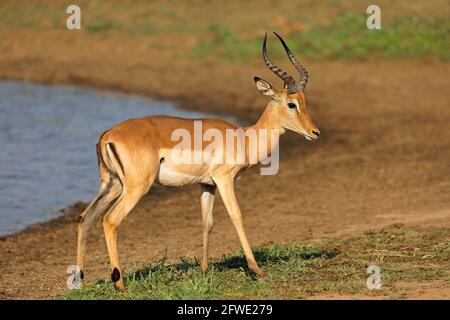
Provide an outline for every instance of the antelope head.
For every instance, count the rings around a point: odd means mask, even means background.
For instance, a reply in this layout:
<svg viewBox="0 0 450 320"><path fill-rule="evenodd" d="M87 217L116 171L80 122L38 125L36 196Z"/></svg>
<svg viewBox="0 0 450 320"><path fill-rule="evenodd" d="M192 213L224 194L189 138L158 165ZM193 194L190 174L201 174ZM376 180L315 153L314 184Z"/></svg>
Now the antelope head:
<svg viewBox="0 0 450 320"><path fill-rule="evenodd" d="M272 100L269 105L273 111L272 117L276 117L272 120L278 124L281 128L293 131L303 136L308 140L316 140L319 136L320 132L313 122L307 109L305 99L304 92L308 79L308 72L295 58L282 38L278 34L274 32L281 42L291 62L299 73L300 77L300 81L297 85L294 78L286 72L272 63L267 53L266 43L267 41L267 34L265 35L263 43L263 59L268 68L284 81L284 87L280 89L273 88L268 82L258 77L254 77L255 82L258 89L264 95L270 96Z"/></svg>

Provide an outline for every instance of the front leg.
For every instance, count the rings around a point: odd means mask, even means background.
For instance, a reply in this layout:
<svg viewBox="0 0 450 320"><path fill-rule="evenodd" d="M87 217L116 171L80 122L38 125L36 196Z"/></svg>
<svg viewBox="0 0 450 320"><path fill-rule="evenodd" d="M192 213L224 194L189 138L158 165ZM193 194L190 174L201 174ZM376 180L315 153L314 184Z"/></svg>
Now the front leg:
<svg viewBox="0 0 450 320"><path fill-rule="evenodd" d="M233 177L229 176L223 176L219 177L215 177L214 180L218 188L222 198L231 220L235 228L237 233L243 250L246 257L249 269L255 273L260 277L264 277L265 274L261 271L255 259L245 233L242 216L235 194L234 187L234 181Z"/></svg>
<svg viewBox="0 0 450 320"><path fill-rule="evenodd" d="M208 262L209 240L210 234L213 227L213 209L215 196L216 186L202 185L201 188L201 206L202 216L203 238L203 257L201 265L202 272L206 272L208 269Z"/></svg>

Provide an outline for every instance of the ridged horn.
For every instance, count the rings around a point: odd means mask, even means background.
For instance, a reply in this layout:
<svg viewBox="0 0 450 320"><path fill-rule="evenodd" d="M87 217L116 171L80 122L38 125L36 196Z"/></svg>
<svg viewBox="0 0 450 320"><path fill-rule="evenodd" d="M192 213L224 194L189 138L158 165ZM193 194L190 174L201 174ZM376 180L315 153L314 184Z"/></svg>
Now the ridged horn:
<svg viewBox="0 0 450 320"><path fill-rule="evenodd" d="M291 52L287 45L280 35L278 35L275 31L274 34L278 37L284 48L291 62L299 73L300 75L300 82L298 85L298 91L302 93L305 89L306 85L308 81L308 76L309 76L308 72L297 60Z"/></svg>
<svg viewBox="0 0 450 320"><path fill-rule="evenodd" d="M267 33L266 33L264 38L263 45L263 57L264 61L268 68L284 81L285 84L290 95L296 93L298 89L295 82L294 78L280 68L273 64L270 59L267 53L266 43L267 41Z"/></svg>

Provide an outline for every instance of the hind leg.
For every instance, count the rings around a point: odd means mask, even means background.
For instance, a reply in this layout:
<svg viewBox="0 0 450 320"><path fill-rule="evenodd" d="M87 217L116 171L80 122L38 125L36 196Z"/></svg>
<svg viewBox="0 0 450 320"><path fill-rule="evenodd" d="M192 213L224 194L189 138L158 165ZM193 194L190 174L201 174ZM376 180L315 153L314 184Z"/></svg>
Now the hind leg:
<svg viewBox="0 0 450 320"><path fill-rule="evenodd" d="M106 134L100 138L99 146L101 158L104 162L106 167L118 178L122 187L119 197L108 211L103 218L103 227L112 269L111 278L117 290L124 290L124 284L118 256L117 243L117 231L120 225L123 220L135 206L144 194L148 192L155 179L159 165L159 158L158 149L149 144L146 148L141 148L135 147L135 139L124 136L114 142L114 134Z"/></svg>
<svg viewBox="0 0 450 320"><path fill-rule="evenodd" d="M103 227L112 269L111 278L116 289L120 290L124 290L124 284L119 259L117 247L117 230L123 220L134 207L145 193L147 188L139 188L127 189L125 186L121 195L110 212L103 217Z"/></svg>
<svg viewBox="0 0 450 320"><path fill-rule="evenodd" d="M84 279L86 244L87 236L93 224L98 217L107 210L110 205L116 200L120 193L120 185L118 181L119 180L111 179L106 183L102 182L98 193L85 210L78 218L78 223L77 227L78 231L77 248L77 264L80 280Z"/></svg>

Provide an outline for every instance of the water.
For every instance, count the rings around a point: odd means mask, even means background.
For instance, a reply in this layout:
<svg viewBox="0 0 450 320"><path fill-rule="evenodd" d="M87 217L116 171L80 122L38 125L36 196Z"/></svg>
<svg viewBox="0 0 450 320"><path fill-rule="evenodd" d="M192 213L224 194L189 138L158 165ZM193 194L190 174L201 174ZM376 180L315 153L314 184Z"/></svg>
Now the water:
<svg viewBox="0 0 450 320"><path fill-rule="evenodd" d="M98 190L98 171L95 145L101 133L115 124L129 118L155 114L175 115L183 117L204 117L208 115L177 109L173 103L160 101L133 95L125 95L117 93L104 93L94 90L70 86L48 86L7 81L0 83L0 236L19 231L30 224L47 220L58 215L60 209L78 200L87 201L91 200Z"/></svg>

